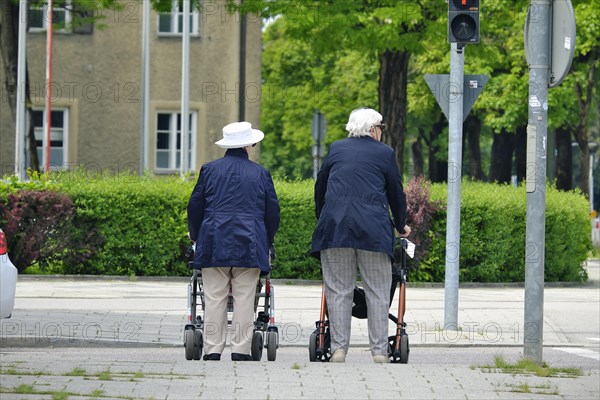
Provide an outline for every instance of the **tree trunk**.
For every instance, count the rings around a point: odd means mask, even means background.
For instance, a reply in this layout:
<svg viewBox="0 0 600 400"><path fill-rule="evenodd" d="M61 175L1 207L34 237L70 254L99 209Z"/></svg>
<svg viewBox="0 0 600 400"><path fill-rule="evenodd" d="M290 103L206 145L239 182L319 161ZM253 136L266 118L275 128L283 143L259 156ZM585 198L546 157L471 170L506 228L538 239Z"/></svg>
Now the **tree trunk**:
<svg viewBox="0 0 600 400"><path fill-rule="evenodd" d="M598 51L594 51L590 58L590 66L585 84L587 85L582 88L580 81L576 85L576 89L579 107L578 116L578 124L575 134L580 150L580 188L582 192L589 196L590 192L589 179L589 169L590 165L589 152L589 134L587 126L587 121L592 101L595 68L599 57Z"/></svg>
<svg viewBox="0 0 600 400"><path fill-rule="evenodd" d="M482 123L480 119L474 116L468 116L464 124L464 129L466 132L468 140L469 156L470 154L469 163L469 176L477 180L481 181L485 179L484 173L482 167L481 160L480 137Z"/></svg>
<svg viewBox="0 0 600 400"><path fill-rule="evenodd" d="M555 133L556 135L557 159L556 183L557 189L565 191L572 190L572 158L571 137L570 130L563 128L558 128Z"/></svg>
<svg viewBox="0 0 600 400"><path fill-rule="evenodd" d="M385 51L380 57L379 84L379 110L383 117L383 120L387 125L386 131L384 135L384 141L392 147L396 153L396 159L400 174L403 175L404 169L404 147L406 136L407 98L408 68L410 53L397 51Z"/></svg>
<svg viewBox="0 0 600 400"><path fill-rule="evenodd" d="M589 198L590 188L589 181L590 173L589 175L590 159L588 137L588 132L587 127L583 124L578 124L581 125L577 128L576 135L577 141L579 146L580 176L579 187L584 194Z"/></svg>
<svg viewBox="0 0 600 400"><path fill-rule="evenodd" d="M0 56L3 58L5 81L4 83L14 123L16 124L16 120L18 65L18 40L19 18L19 3L10 1L0 1ZM26 70L26 79L25 92L26 110L28 115L29 127L26 138L28 144L29 168L39 172L39 163L35 141L32 110L29 86L29 76L27 68Z"/></svg>
<svg viewBox="0 0 600 400"><path fill-rule="evenodd" d="M514 135L504 129L500 133L496 133L493 140L490 172L490 182L506 183L511 183L512 167L512 161L513 149Z"/></svg>
<svg viewBox="0 0 600 400"><path fill-rule="evenodd" d="M18 57L18 11L18 3L10 1L0 1L0 55L3 61L5 81L3 83L5 87L9 105L12 113L13 122L16 122L17 65Z"/></svg>
<svg viewBox="0 0 600 400"><path fill-rule="evenodd" d="M439 154L441 150L438 141L446 125L446 120L443 114L440 113L438 121L433 125L429 137L429 139L425 141L428 146L429 178L432 182L438 183L447 181L448 171L447 153L443 154Z"/></svg>
<svg viewBox="0 0 600 400"><path fill-rule="evenodd" d="M424 172L424 164L423 149L422 140L419 136L416 141L412 145L412 151L414 167L413 172L414 177L423 176Z"/></svg>
<svg viewBox="0 0 600 400"><path fill-rule="evenodd" d="M38 156L35 135L35 130L33 117L33 113L30 96L30 82L28 69L26 66L26 109L28 121L28 129L26 137L27 143L27 149L29 164L29 168L37 172L41 172L40 168L40 164Z"/></svg>
<svg viewBox="0 0 600 400"><path fill-rule="evenodd" d="M522 125L517 127L516 132L514 150L515 148L515 167L517 179L518 182L523 182L526 178L526 170L527 164L526 166L527 125Z"/></svg>

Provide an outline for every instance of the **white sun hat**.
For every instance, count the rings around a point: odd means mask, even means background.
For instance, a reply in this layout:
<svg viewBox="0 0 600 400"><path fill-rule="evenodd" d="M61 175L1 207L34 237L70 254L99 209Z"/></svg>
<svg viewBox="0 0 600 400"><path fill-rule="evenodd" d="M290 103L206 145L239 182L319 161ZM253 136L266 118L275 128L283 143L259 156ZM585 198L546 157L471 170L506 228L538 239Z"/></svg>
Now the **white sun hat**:
<svg viewBox="0 0 600 400"><path fill-rule="evenodd" d="M215 143L218 146L225 149L245 147L259 142L264 138L264 134L261 130L253 129L250 122L236 122L226 125L222 130L223 134L223 138Z"/></svg>

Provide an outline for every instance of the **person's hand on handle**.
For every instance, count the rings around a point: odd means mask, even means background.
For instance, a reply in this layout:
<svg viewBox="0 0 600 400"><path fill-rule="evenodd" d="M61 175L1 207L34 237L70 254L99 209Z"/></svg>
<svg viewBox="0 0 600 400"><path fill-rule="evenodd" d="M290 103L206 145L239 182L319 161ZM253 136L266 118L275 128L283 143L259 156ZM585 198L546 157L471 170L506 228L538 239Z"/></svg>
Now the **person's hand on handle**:
<svg viewBox="0 0 600 400"><path fill-rule="evenodd" d="M191 236L189 231L188 234L187 232L188 237L193 244L197 243L196 242L192 240L191 241Z"/></svg>
<svg viewBox="0 0 600 400"><path fill-rule="evenodd" d="M411 228L407 225L405 225L402 233L398 232L398 236L404 238L408 237L409 236L411 232Z"/></svg>

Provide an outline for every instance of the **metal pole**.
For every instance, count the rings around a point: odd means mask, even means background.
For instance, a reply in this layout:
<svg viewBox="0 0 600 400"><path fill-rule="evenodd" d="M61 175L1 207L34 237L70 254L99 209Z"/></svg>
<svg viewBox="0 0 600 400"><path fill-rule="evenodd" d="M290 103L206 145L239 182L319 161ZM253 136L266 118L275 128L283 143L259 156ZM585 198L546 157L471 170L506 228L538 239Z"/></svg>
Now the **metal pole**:
<svg viewBox="0 0 600 400"><path fill-rule="evenodd" d="M140 166L139 171L141 176L149 167L149 122L150 88L150 29L151 5L149 1L143 1L143 15L142 38L142 102L140 144Z"/></svg>
<svg viewBox="0 0 600 400"><path fill-rule="evenodd" d="M50 173L51 143L51 113L52 109L51 105L52 91L52 64L53 42L53 0L48 0L47 11L47 43L46 66L46 133L43 142L43 148L44 168L46 173Z"/></svg>
<svg viewBox="0 0 600 400"><path fill-rule="evenodd" d="M27 0L20 0L19 9L18 53L17 78L17 93L16 116L15 165L15 174L20 181L24 181L26 177L25 172L24 151L25 135L26 124L25 122L26 94L26 43L27 21Z"/></svg>
<svg viewBox="0 0 600 400"><path fill-rule="evenodd" d="M320 149L320 143L315 143L313 146L313 179L316 181L320 166L319 165L319 160L318 156Z"/></svg>
<svg viewBox="0 0 600 400"><path fill-rule="evenodd" d="M240 51L239 55L240 59L239 70L239 93L240 97L238 107L239 105L239 121L246 121L245 108L245 98L246 94L245 90L246 82L246 67L247 27L247 17L240 12L241 16L240 25ZM239 5L243 5L243 0L241 0Z"/></svg>
<svg viewBox="0 0 600 400"><path fill-rule="evenodd" d="M527 140L527 168L526 187L527 193L525 275L524 334L524 357L540 364L542 363L543 339L544 264L545 242L546 180L548 85L550 81L550 36L551 4L550 0L531 0L529 10L529 47L530 51L529 68L529 86Z"/></svg>
<svg viewBox="0 0 600 400"><path fill-rule="evenodd" d="M589 185L589 194L590 210L590 214L594 209L594 182L593 171L594 157L593 150L592 148L590 152L589 163L589 179L588 177Z"/></svg>
<svg viewBox="0 0 600 400"><path fill-rule="evenodd" d="M311 133L313 137L314 141L312 150L313 162L313 179L316 180L320 166L320 159L322 142L325 136L325 123L324 116L319 110L315 110L312 121L311 126Z"/></svg>
<svg viewBox="0 0 600 400"><path fill-rule="evenodd" d="M462 159L463 98L464 72L464 48L455 43L451 43L451 50L450 81L449 88L449 137L448 160L448 190L447 213L446 249L445 288L445 302L444 329L458 330L458 296L459 274L460 236L461 171Z"/></svg>
<svg viewBox="0 0 600 400"><path fill-rule="evenodd" d="M188 159L189 109L189 64L190 18L190 0L183 0L183 21L182 44L182 95L181 118L181 160L180 164L182 177L185 175L188 169L187 164Z"/></svg>

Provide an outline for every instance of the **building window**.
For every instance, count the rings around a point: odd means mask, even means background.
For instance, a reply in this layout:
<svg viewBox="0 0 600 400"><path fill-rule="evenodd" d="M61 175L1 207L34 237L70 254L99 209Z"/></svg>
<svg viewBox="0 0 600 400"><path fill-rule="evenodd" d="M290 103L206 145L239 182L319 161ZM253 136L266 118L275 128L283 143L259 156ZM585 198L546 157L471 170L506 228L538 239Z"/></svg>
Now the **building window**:
<svg viewBox="0 0 600 400"><path fill-rule="evenodd" d="M70 12L72 0L66 0L64 1L60 1L54 2L52 17L55 30L59 32L68 32L71 27L72 16ZM33 32L40 31L46 31L49 23L48 12L48 8L47 4L39 5L40 6L31 5L28 11L28 16L27 14L29 31Z"/></svg>
<svg viewBox="0 0 600 400"><path fill-rule="evenodd" d="M181 113L171 112L158 112L156 122L156 158L155 167L157 171L169 172L180 169L181 163ZM187 165L189 170L194 170L195 160L195 136L192 132L196 132L196 112L190 112L188 125L187 156Z"/></svg>
<svg viewBox="0 0 600 400"><path fill-rule="evenodd" d="M158 16L158 34L163 36L172 35L181 35L183 32L183 3L177 0L173 0L172 9L171 13L160 13ZM193 8L190 13L190 34L194 36L198 36L198 30L199 12Z"/></svg>
<svg viewBox="0 0 600 400"><path fill-rule="evenodd" d="M67 155L68 123L68 109L57 109L51 111L50 150L50 165L52 169L61 169L66 167L68 162ZM47 130L46 125L46 111L33 109L33 114L34 132L38 157L41 167L44 159L44 149L43 145Z"/></svg>

